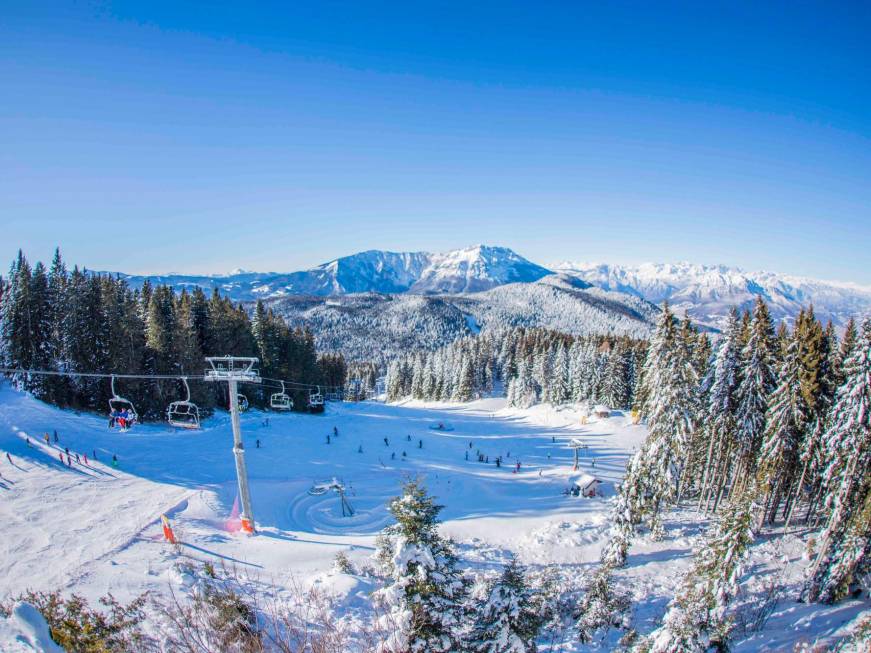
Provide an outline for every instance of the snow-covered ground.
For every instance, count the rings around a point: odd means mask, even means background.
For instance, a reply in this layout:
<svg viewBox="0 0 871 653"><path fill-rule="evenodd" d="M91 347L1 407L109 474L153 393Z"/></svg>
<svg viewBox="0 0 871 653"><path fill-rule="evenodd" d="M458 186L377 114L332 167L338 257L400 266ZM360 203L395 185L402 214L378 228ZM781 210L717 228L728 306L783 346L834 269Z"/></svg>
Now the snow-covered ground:
<svg viewBox="0 0 871 653"><path fill-rule="evenodd" d="M147 590L157 594L179 591L178 560L187 558L231 566L248 577L280 587L294 579L304 585L316 583L340 595L340 604L359 605L355 595L372 589L370 581L333 572L333 559L340 550L360 564L372 554L376 533L391 521L385 507L405 477L420 476L445 509L443 531L457 540L462 561L480 569L493 568L513 551L529 566L556 563L579 574L596 562L607 535L609 502L629 456L645 437L644 426L632 426L623 414L581 426L576 411L540 406L527 410L508 409L501 398L461 405L408 402L397 406L379 403L329 404L325 415L245 413L242 422L258 536L248 537L238 532L238 506L229 417L222 412L205 422L202 431L188 432L161 425L141 425L126 433L108 430L103 417L57 410L3 385L0 389L0 524L0 596L16 595L26 589L75 591L94 601L109 591L124 602ZM641 633L654 628L690 559L701 528L695 513L676 513L669 519L669 536L659 543L638 539L618 580L637 599L636 624ZM801 605L786 595L762 631L740 637L737 651L791 650L791 642L834 634L870 604L858 600L830 608ZM771 574L771 561L788 557L787 581L798 583L804 563L799 537L790 535L782 546L761 539L753 551L743 600L753 601ZM577 437L590 447L580 453L582 469L602 479L605 498L584 499L563 494L573 473L570 442ZM343 518L339 498L332 492L313 497L307 490L335 476L346 484L355 515ZM183 544L177 548L163 541L159 515L167 514ZM66 448L90 460L68 467L57 456ZM56 429L61 441L47 446L41 437ZM588 650L574 643L557 650ZM489 463L477 462L477 451L489 457ZM505 465L497 469L494 460L501 454ZM109 464L114 454L119 467Z"/></svg>

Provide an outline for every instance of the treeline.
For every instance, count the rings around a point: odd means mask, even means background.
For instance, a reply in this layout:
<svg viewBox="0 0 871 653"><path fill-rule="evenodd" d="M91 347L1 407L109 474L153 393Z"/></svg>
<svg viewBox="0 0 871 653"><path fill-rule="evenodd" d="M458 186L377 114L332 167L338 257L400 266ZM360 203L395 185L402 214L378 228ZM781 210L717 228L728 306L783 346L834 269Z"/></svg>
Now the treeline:
<svg viewBox="0 0 871 653"><path fill-rule="evenodd" d="M69 272L58 250L49 269L40 262L32 266L20 252L6 280L0 279L0 357L4 367L65 372L200 376L204 374L206 356L253 356L259 358L261 376L312 384L344 385L345 363L340 355L318 358L312 334L301 328L291 330L284 321L258 303L252 317L242 307L215 292L208 298L201 289L175 294L170 287L147 284L134 291L123 279L75 268ZM111 394L109 379L78 376L56 376L12 373L13 382L45 401L63 407L85 410L105 410ZM184 388L179 380L115 379L115 392L133 401L141 418L162 419L169 402L184 398ZM194 382L190 384L191 398L204 412L229 405L224 385ZM275 387L240 384L240 389L253 405L266 406ZM305 408L308 391L287 387L297 409Z"/></svg>
<svg viewBox="0 0 871 653"><path fill-rule="evenodd" d="M511 405L525 407L542 402L556 404L589 402L606 404L612 408L629 408L634 401L640 368L646 349L646 342L628 337L600 336L574 336L541 328L514 328L482 332L479 336L463 338L432 352L420 352L397 359L388 367L387 384L388 401L408 397L427 400L466 401L492 394L497 388L505 393Z"/></svg>
<svg viewBox="0 0 871 653"><path fill-rule="evenodd" d="M726 608L737 592L741 558L746 555L756 532L768 525L785 526L797 520L824 528L800 598L808 601L835 602L849 595L871 570L871 321L864 322L859 333L852 321L840 340L831 325L823 327L810 309L800 313L791 332L783 325L775 332L766 304L758 299L751 316L733 312L709 362L695 352L697 334L678 325L666 305L642 367L637 401L650 432L640 451L631 459L615 505L613 535L604 549L596 597L600 604L608 605L610 570L624 565L633 536L644 527L656 538L663 534L662 514L668 508L688 501L699 510L714 516L715 522L674 600L670 603L661 627L634 650L655 652L706 651L711 645L726 649L732 625Z"/></svg>

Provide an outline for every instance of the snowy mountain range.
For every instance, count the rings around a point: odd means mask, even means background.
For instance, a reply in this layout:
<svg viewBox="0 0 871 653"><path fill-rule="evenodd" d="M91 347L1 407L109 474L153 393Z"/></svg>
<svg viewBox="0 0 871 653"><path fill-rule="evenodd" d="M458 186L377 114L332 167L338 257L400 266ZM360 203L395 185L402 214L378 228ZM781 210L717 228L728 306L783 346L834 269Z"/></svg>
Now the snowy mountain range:
<svg viewBox="0 0 871 653"><path fill-rule="evenodd" d="M797 315L801 308L812 304L817 317L823 321L830 320L837 326L843 326L850 317L857 317L871 312L871 288L850 283L823 281L802 277L771 272L746 272L735 267L703 265L689 263L667 264L648 263L635 266L626 266L592 263L563 262L552 267L605 290L631 294L656 304L668 300L679 315L685 312L698 323L716 327L722 322L732 306L748 310L759 294L765 299L775 319L789 321Z"/></svg>
<svg viewBox="0 0 871 653"><path fill-rule="evenodd" d="M303 296L332 297L361 293L425 295L453 295L479 293L512 284L532 284L548 278L557 284L571 284L575 290L597 287L614 295L623 294L657 304L667 299L680 314L686 312L699 323L713 327L720 325L731 307L749 308L758 294L770 304L774 318L791 320L803 306L813 304L818 317L842 327L849 318L871 312L871 288L849 283L824 281L770 272L747 272L733 267L690 264L645 264L634 266L565 262L547 268L529 261L508 248L479 245L443 253L413 252L401 253L371 250L335 259L311 269L288 273L265 273L238 271L224 276L167 275L146 277L122 275L135 287L147 280L170 285L179 290L198 286L210 291L215 288L237 301Z"/></svg>
<svg viewBox="0 0 871 653"><path fill-rule="evenodd" d="M226 276L201 276L175 275L142 277L122 275L134 286L139 286L147 277L151 282L170 285L178 290L199 286L205 289L217 288L238 302L292 295L330 296L364 292L430 294L478 292L509 283L535 281L553 272L529 261L507 248L479 245L443 253L412 252L404 253L370 250L332 260L309 270L287 273L261 273L237 271Z"/></svg>

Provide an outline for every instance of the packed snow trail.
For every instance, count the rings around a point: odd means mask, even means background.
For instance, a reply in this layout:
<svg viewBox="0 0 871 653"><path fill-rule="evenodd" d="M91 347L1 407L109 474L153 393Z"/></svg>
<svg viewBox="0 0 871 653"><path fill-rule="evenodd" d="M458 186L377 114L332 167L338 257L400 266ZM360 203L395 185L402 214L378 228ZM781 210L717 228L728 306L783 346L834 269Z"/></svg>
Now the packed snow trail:
<svg viewBox="0 0 871 653"><path fill-rule="evenodd" d="M494 570L514 551L528 565L558 563L578 572L595 564L608 535L610 506L607 500L565 496L563 490L582 472L603 479L603 493L611 496L629 455L645 438L645 427L629 425L624 414L581 426L576 411L539 406L526 410L506 409L504 400L491 399L465 404L329 404L326 415L280 414L251 411L243 415L242 424L258 536L241 536L234 514L236 487L229 417L223 412L205 421L201 431L176 430L164 424L142 424L125 433L108 430L104 416L61 411L1 385L0 389L0 516L5 530L0 542L0 596L16 595L26 589L74 591L93 601L109 591L124 602L147 590L159 595L184 590L177 563L186 561L231 566L251 582L287 586L291 576L339 594L342 609L366 609L361 597L374 589L371 580L330 572L336 552L344 551L358 563L372 553L376 533L390 521L385 506L406 477L419 476L444 507L442 531L457 541L463 564ZM678 513L667 516L668 536L660 543L638 537L618 578L637 600L636 621L642 633L654 629L690 560L702 528L696 513ZM765 630L737 641L735 651L773 650L806 635L837 632L863 609L861 602L825 608L797 604L786 598ZM334 478L345 484L354 517L342 517L338 494L330 491L314 497L308 490ZM167 513L181 545L174 547L163 540L158 516ZM763 582L772 560L762 542L754 568ZM797 540L787 547L796 579L801 570L801 547ZM581 453L581 472L572 471L574 437L590 445ZM47 446L41 437L57 429L60 441ZM58 458L68 447L74 460L70 467ZM560 651L588 651L575 642ZM453 431L430 429L440 422L453 426ZM478 451L491 462L477 463ZM503 467L493 464L502 455Z"/></svg>

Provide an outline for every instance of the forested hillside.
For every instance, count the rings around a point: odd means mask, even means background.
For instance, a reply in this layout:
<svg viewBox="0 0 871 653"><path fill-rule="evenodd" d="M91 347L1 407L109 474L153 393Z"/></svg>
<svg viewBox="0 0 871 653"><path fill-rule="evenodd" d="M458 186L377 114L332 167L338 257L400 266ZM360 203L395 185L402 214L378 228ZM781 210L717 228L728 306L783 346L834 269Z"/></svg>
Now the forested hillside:
<svg viewBox="0 0 871 653"><path fill-rule="evenodd" d="M32 266L21 253L12 266L7 280L0 278L0 353L5 368L64 372L64 376L12 373L13 382L45 401L72 409L105 410L111 391L108 379L89 377L87 373L175 375L198 379L203 376L206 356L230 354L260 358L260 375L305 384L343 385L345 373L343 358L331 355L318 361L314 335L302 327L292 329L271 311L258 304L250 317L245 308L214 292L208 297L198 288L176 294L170 287L146 284L133 291L124 280L79 269L68 270L58 250L50 267L37 263ZM178 379L116 379L116 391L135 402L141 418L161 419L169 402L184 398L184 388ZM227 404L224 388L196 382L189 384L193 401L204 411ZM254 404L263 405L274 388L265 385L261 387L246 386L241 389ZM296 407L304 406L306 391L300 386L294 390Z"/></svg>

